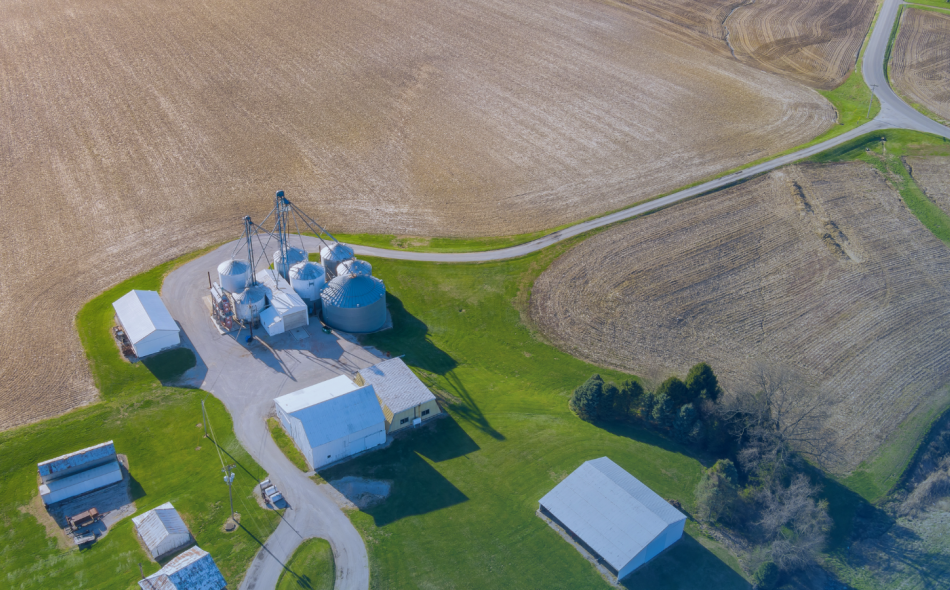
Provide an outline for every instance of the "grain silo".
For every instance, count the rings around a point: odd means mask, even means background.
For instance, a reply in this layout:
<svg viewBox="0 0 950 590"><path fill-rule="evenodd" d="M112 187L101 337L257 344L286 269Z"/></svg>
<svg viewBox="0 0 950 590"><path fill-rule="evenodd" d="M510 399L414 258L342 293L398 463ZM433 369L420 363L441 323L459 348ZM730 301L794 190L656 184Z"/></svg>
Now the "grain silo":
<svg viewBox="0 0 950 590"><path fill-rule="evenodd" d="M234 312L238 320L245 321L254 321L259 319L260 313L266 306L266 296L267 290L263 287L259 285L253 285L240 292L233 295L234 305Z"/></svg>
<svg viewBox="0 0 950 590"><path fill-rule="evenodd" d="M284 279L288 280L289 269L300 262L304 262L308 260L308 254L304 249L293 247L287 247L285 258L280 250L276 251L273 256L274 267Z"/></svg>
<svg viewBox="0 0 950 590"><path fill-rule="evenodd" d="M345 332L356 333L369 333L380 329L386 324L386 291L382 281L374 277L363 275L344 275L332 279L321 294L324 321L327 325Z"/></svg>
<svg viewBox="0 0 950 590"><path fill-rule="evenodd" d="M218 266L217 270L219 277L219 285L226 291L232 293L239 293L247 287L250 276L250 265L247 260L237 259L230 259L223 262Z"/></svg>
<svg viewBox="0 0 950 590"><path fill-rule="evenodd" d="M319 307L321 300L321 293L326 285L325 269L318 263L307 261L292 266L289 273L290 283L293 289L304 301L313 313L315 306Z"/></svg>
<svg viewBox="0 0 950 590"><path fill-rule="evenodd" d="M331 242L321 249L320 255L321 261L326 270L327 278L329 280L335 277L337 273L337 268L340 263L354 258L354 251L348 246L338 242Z"/></svg>
<svg viewBox="0 0 950 590"><path fill-rule="evenodd" d="M350 275L359 275L372 276L372 268L371 264L365 261L355 259L342 262L337 267L337 276Z"/></svg>

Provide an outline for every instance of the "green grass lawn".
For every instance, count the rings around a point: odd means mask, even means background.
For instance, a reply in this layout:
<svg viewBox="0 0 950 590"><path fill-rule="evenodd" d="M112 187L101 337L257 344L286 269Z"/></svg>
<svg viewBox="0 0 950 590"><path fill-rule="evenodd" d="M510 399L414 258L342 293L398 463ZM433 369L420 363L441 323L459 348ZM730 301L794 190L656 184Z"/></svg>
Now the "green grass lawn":
<svg viewBox="0 0 950 590"><path fill-rule="evenodd" d="M268 428L274 441L288 459L303 472L309 471L305 458L289 436L282 427L278 419L274 418L267 418L267 424Z"/></svg>
<svg viewBox="0 0 950 590"><path fill-rule="evenodd" d="M262 471L236 440L228 412L218 400L201 390L163 387L159 378L175 377L194 363L194 357L175 350L157 355L150 362L131 365L122 359L109 333L112 319L111 302L132 288L157 289L163 277L180 259L128 280L86 304L76 320L95 380L103 394L100 402L53 419L0 433L0 584L4 589L49 588L132 588L139 577L140 562L147 576L160 566L150 561L136 540L130 517L120 522L105 537L84 551L58 545L33 514L43 512L37 508L36 462L112 439L118 452L128 457L132 482L131 490L139 513L170 500L181 513L200 546L210 552L230 585L236 587L262 541L275 529L280 516L260 509L251 494ZM235 509L242 514L241 527L232 534L222 530L229 513L227 485L223 484L219 454L213 441L204 437L201 403L204 399L223 459L238 466L234 484ZM152 374L150 365L161 375Z"/></svg>
<svg viewBox="0 0 950 590"><path fill-rule="evenodd" d="M368 544L372 588L609 588L592 566L535 515L538 499L584 461L607 455L665 497L679 499L688 509L703 465L680 447L648 431L624 426L604 429L579 420L566 407L571 390L595 372L615 381L630 376L589 365L539 341L522 320L521 311L535 277L570 244L563 244L520 259L496 263L447 265L371 259L375 274L386 282L395 329L365 338L366 343L401 356L444 401L449 415L394 442L390 447L319 473L327 480L352 475L392 481L392 493L385 502L350 516ZM748 588L735 560L691 525L684 540L631 579L638 588Z"/></svg>
<svg viewBox="0 0 950 590"><path fill-rule="evenodd" d="M276 590L332 590L335 582L335 569L333 555L329 542L323 539L308 539L301 544L288 562L276 586Z"/></svg>

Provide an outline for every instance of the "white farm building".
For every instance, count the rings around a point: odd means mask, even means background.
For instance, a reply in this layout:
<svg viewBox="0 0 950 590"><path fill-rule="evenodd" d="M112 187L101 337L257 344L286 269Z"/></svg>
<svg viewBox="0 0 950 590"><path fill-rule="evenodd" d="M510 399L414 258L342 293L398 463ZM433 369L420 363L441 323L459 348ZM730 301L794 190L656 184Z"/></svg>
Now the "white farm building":
<svg viewBox="0 0 950 590"><path fill-rule="evenodd" d="M128 336L136 356L140 358L180 345L180 330L156 291L133 290L113 303L116 319Z"/></svg>
<svg viewBox="0 0 950 590"><path fill-rule="evenodd" d="M435 396L431 392L400 358L394 358L359 371L354 380L359 385L372 385L382 408L386 421L387 432L391 433L407 427L417 425L440 414L440 409Z"/></svg>
<svg viewBox="0 0 950 590"><path fill-rule="evenodd" d="M153 559L158 559L189 544L191 540L191 535L186 525L177 511L169 501L158 507L132 519L136 532L147 548Z"/></svg>
<svg viewBox="0 0 950 590"><path fill-rule="evenodd" d="M584 463L541 499L539 512L562 528L621 580L673 544L682 537L687 517L630 474L605 456Z"/></svg>
<svg viewBox="0 0 950 590"><path fill-rule="evenodd" d="M39 493L45 505L49 505L120 482L123 477L113 441L109 441L38 463L38 473L40 477Z"/></svg>
<svg viewBox="0 0 950 590"><path fill-rule="evenodd" d="M315 469L385 443L386 439L386 421L372 385L359 386L344 375L274 399L278 419L306 458L308 463Z"/></svg>
<svg viewBox="0 0 950 590"><path fill-rule="evenodd" d="M182 553L171 560L157 572L139 581L138 584L141 590L222 590L226 588L227 584L209 553L196 546Z"/></svg>

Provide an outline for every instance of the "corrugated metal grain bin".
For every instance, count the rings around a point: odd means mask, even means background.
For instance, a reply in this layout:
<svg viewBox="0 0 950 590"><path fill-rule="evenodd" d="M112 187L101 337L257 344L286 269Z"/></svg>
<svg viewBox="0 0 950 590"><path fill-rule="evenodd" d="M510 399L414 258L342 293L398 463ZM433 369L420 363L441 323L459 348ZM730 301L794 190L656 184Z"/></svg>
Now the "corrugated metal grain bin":
<svg viewBox="0 0 950 590"><path fill-rule="evenodd" d="M250 265L246 260L236 259L230 259L223 262L218 266L217 270L219 277L219 283L223 289L231 293L239 293L244 290L250 277Z"/></svg>
<svg viewBox="0 0 950 590"><path fill-rule="evenodd" d="M382 281L374 277L362 275L347 275L333 278L321 294L324 323L332 327L348 333L367 333L377 331L385 325L387 317L386 306L386 290Z"/></svg>
<svg viewBox="0 0 950 590"><path fill-rule="evenodd" d="M335 278L338 265L344 261L354 259L354 252L350 247L344 244L334 242L322 248L320 254L321 262L326 270L328 280Z"/></svg>

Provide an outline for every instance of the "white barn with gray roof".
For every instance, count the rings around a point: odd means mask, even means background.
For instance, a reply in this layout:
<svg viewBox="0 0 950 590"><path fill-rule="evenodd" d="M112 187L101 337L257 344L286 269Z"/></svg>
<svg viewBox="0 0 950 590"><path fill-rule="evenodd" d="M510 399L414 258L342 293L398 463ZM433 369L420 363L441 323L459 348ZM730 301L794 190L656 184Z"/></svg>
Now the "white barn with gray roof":
<svg viewBox="0 0 950 590"><path fill-rule="evenodd" d="M180 331L177 324L168 311L158 293L154 291L133 290L113 303L116 318L128 337L136 356L143 357L180 345Z"/></svg>
<svg viewBox="0 0 950 590"><path fill-rule="evenodd" d="M441 411L436 398L431 392L400 358L394 358L359 371L354 380L359 385L372 385L383 411L386 421L386 428L389 433L414 425L439 415Z"/></svg>
<svg viewBox="0 0 950 590"><path fill-rule="evenodd" d="M568 532L621 580L673 544L682 537L686 516L606 456L584 463L540 500L540 512Z"/></svg>
<svg viewBox="0 0 950 590"><path fill-rule="evenodd" d="M142 540L153 558L157 560L166 555L187 545L191 542L190 532L179 514L169 501L158 507L132 519L136 532Z"/></svg>
<svg viewBox="0 0 950 590"><path fill-rule="evenodd" d="M277 417L312 467L316 469L382 444L386 442L385 419L372 385L359 386L344 375L274 399Z"/></svg>

